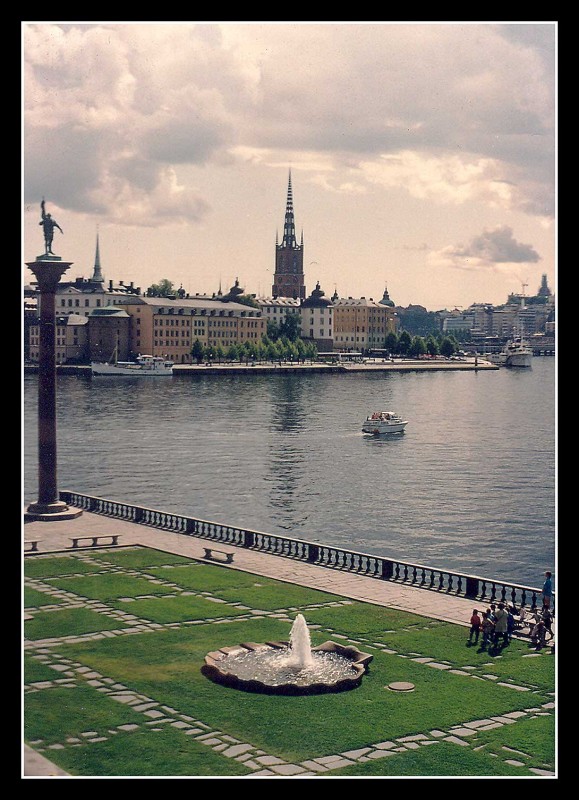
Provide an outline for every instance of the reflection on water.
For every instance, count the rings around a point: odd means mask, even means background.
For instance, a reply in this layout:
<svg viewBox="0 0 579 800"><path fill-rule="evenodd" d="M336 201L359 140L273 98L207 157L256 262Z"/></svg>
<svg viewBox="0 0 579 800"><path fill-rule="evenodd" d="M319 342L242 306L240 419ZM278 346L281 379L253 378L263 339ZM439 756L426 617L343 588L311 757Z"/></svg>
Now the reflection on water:
<svg viewBox="0 0 579 800"><path fill-rule="evenodd" d="M555 468L554 359L536 358L532 370L480 372L204 377L193 380L182 378L161 381L132 378L89 379L59 375L57 399L58 487L253 529L279 533L419 563L537 585L544 571L554 566ZM37 384L35 376L24 377L24 504L37 500ZM403 436L369 437L361 433L362 422L371 410L388 407L410 420Z"/></svg>
<svg viewBox="0 0 579 800"><path fill-rule="evenodd" d="M269 482L269 499L272 506L277 512L277 523L281 528L290 529L294 523L300 502L304 499L300 497L300 486L299 475L306 457L299 435L304 429L306 413L302 400L304 388L303 382L292 380L293 376L280 376L279 380L271 381L268 387L270 392L271 423L270 429L274 435L270 437Z"/></svg>

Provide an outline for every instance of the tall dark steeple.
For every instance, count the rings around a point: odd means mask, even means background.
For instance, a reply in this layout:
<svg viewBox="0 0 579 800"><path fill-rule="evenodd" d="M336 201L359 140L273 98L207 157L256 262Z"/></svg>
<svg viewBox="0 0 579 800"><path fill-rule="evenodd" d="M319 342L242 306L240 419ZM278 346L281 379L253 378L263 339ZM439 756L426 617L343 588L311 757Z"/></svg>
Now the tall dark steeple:
<svg viewBox="0 0 579 800"><path fill-rule="evenodd" d="M536 296L543 297L547 297L551 296L551 291L547 283L547 275L543 273L541 283Z"/></svg>
<svg viewBox="0 0 579 800"><path fill-rule="evenodd" d="M296 241L291 174L290 169L289 176L283 238L281 244L276 233L276 255L274 281L272 288L273 297L290 297L303 300L306 296L303 267L303 261L304 249L302 232L300 245Z"/></svg>
<svg viewBox="0 0 579 800"><path fill-rule="evenodd" d="M104 278L102 274L100 260L99 235L97 230L96 247L94 269L92 279L93 282L104 283Z"/></svg>

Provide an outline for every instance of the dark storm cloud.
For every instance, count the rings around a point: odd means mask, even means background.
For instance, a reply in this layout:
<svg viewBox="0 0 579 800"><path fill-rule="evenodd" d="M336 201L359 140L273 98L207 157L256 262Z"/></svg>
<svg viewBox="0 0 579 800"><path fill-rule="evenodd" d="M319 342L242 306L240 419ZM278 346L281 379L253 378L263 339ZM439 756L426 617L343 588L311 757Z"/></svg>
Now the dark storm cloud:
<svg viewBox="0 0 579 800"><path fill-rule="evenodd" d="M516 241L513 235L513 230L506 225L492 230L486 230L480 235L476 237L466 246L459 245L453 249L453 255L458 258L471 258L491 264L510 263L535 263L540 260L540 256L530 244L524 244Z"/></svg>

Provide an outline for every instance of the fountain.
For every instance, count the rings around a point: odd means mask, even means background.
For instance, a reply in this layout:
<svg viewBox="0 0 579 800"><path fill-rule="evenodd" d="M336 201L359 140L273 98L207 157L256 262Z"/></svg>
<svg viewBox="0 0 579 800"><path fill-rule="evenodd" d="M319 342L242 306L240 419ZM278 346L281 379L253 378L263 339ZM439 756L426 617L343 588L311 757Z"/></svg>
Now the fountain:
<svg viewBox="0 0 579 800"><path fill-rule="evenodd" d="M266 642L262 644L246 642L237 646L221 648L206 655L202 672L213 681L235 688L258 693L295 695L345 691L359 686L373 656L362 652L353 646L345 646L329 641L317 647L311 647L310 634L304 616L298 613L291 627L289 642Z"/></svg>
<svg viewBox="0 0 579 800"><path fill-rule="evenodd" d="M309 630L303 615L298 614L293 623L290 632L290 645L289 643L290 654L288 657L288 664L299 669L306 669L312 666L313 662L313 658L311 650L311 642Z"/></svg>

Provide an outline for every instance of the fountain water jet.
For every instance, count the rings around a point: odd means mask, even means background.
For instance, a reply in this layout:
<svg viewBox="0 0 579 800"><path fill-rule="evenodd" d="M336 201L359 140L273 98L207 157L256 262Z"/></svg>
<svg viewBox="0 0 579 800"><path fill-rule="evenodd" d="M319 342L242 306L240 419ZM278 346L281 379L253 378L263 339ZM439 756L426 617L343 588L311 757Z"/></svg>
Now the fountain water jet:
<svg viewBox="0 0 579 800"><path fill-rule="evenodd" d="M302 614L298 614L293 623L290 632L290 646L291 654L289 657L289 663L296 666L301 669L310 667L313 663L313 658L311 650L311 640L309 631L305 619Z"/></svg>
<svg viewBox="0 0 579 800"><path fill-rule="evenodd" d="M329 641L317 647L311 647L309 630L303 615L298 614L292 625L289 642L268 642L261 644L246 642L236 646L223 647L206 655L202 672L213 681L241 690L271 694L312 694L344 691L359 686L373 656L362 652L353 646L345 646Z"/></svg>

